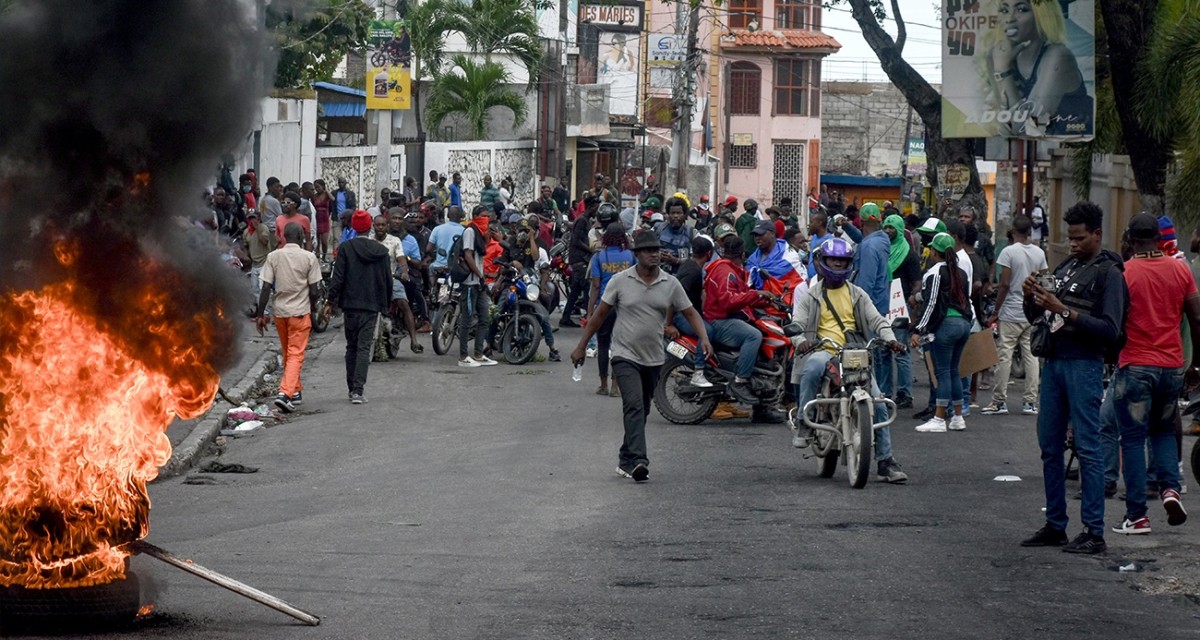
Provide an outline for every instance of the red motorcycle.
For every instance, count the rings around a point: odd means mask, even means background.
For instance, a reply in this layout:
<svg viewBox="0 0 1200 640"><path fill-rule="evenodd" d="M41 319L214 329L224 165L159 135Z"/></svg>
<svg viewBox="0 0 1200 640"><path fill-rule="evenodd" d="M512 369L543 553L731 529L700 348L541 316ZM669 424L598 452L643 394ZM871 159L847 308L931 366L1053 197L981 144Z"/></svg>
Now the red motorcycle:
<svg viewBox="0 0 1200 640"><path fill-rule="evenodd" d="M728 391L728 386L734 381L738 351L714 344L715 353L707 359L704 373L712 387L699 387L692 384L698 339L681 334L678 338L663 340L667 356L654 393L654 404L661 415L674 424L699 424L711 415L719 403L724 401L735 402L740 401ZM781 325L787 323L788 309L782 302L773 302L770 309L755 309L755 319L751 324L762 333L763 339L750 381L751 390L761 403L770 406L777 405L785 394L787 365L793 357L793 348ZM784 323L779 322L781 312Z"/></svg>

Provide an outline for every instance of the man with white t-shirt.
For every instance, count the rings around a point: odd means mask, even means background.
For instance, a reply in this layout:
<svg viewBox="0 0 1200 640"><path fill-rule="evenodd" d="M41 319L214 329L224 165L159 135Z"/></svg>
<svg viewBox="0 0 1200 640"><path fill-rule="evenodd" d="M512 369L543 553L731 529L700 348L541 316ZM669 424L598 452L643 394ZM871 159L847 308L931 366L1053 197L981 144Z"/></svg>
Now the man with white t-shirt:
<svg viewBox="0 0 1200 640"><path fill-rule="evenodd" d="M1039 372L1037 362L1031 351L1032 328L1023 311L1023 296L1012 289L1031 275L1045 271L1048 267L1044 251L1032 242L1033 222L1028 216L1019 215L1014 218L1012 230L1013 242L1002 250L997 260L1002 269L996 302L996 311L987 321L988 325L999 321L1000 343L998 349L998 363L993 391L992 402L980 411L985 415L1007 415L1007 390L1014 349L1020 344L1025 373L1025 384L1022 414L1035 415L1039 390Z"/></svg>
<svg viewBox="0 0 1200 640"><path fill-rule="evenodd" d="M1030 208L1031 230L1030 234L1032 243L1041 247L1045 238L1046 230L1046 215L1039 196L1035 196L1032 207Z"/></svg>

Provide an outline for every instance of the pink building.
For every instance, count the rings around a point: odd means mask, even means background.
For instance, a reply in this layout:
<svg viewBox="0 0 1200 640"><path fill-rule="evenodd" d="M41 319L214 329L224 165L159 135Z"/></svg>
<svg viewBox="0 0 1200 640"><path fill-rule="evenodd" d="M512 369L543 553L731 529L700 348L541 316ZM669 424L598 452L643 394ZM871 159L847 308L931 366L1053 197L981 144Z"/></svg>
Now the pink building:
<svg viewBox="0 0 1200 640"><path fill-rule="evenodd" d="M727 26L718 37L721 51L720 113L724 121L718 124L724 144L724 164L720 180L726 192L744 200L752 197L765 207L790 197L796 210L804 211L805 193L818 187L820 170L821 104L821 60L841 48L834 38L820 31L822 6L820 0L730 0L727 5Z"/></svg>

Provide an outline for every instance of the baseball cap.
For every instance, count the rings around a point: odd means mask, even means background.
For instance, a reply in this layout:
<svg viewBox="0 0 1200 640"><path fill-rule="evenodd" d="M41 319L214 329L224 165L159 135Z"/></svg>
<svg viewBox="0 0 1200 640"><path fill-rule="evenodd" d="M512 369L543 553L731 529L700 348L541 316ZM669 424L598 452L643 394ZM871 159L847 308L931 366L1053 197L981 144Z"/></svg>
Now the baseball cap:
<svg viewBox="0 0 1200 640"><path fill-rule="evenodd" d="M656 197L651 197L646 200L644 204L645 208L650 209L656 208L661 206L661 201Z"/></svg>
<svg viewBox="0 0 1200 640"><path fill-rule="evenodd" d="M946 225L941 219L930 217L918 227L918 232L925 234L929 234L944 233L946 230Z"/></svg>
<svg viewBox="0 0 1200 640"><path fill-rule="evenodd" d="M954 238L947 233L941 232L935 235L930 243L931 249L939 253L944 253L948 250L953 248L956 243Z"/></svg>
<svg viewBox="0 0 1200 640"><path fill-rule="evenodd" d="M1136 215L1131 219L1128 226L1128 230L1131 237L1146 239L1155 238L1159 236L1160 230L1159 221L1151 214L1143 212Z"/></svg>
<svg viewBox="0 0 1200 640"><path fill-rule="evenodd" d="M758 204L756 200L752 199L747 199L744 204L745 210L750 211L754 210L758 208Z"/></svg>
<svg viewBox="0 0 1200 640"><path fill-rule="evenodd" d="M875 202L868 202L863 205L859 211L861 219L864 221L882 221L882 216L880 208Z"/></svg>
<svg viewBox="0 0 1200 640"><path fill-rule="evenodd" d="M737 232L733 226L726 223L723 223L716 226L714 233L714 235L718 241L730 235L737 235Z"/></svg>
<svg viewBox="0 0 1200 640"><path fill-rule="evenodd" d="M726 198L724 202L724 206L736 206L738 200L736 196L731 195Z"/></svg>
<svg viewBox="0 0 1200 640"><path fill-rule="evenodd" d="M710 201L710 197L706 194L700 196L699 202L703 203L707 203Z"/></svg>
<svg viewBox="0 0 1200 640"><path fill-rule="evenodd" d="M650 217L650 222L660 222L664 221L664 217L661 213L655 212Z"/></svg>
<svg viewBox="0 0 1200 640"><path fill-rule="evenodd" d="M423 215L418 211L410 211L405 215L405 219L420 219Z"/></svg>
<svg viewBox="0 0 1200 640"><path fill-rule="evenodd" d="M769 232L773 234L776 230L774 223L769 220L760 220L755 225L752 231L752 235L762 235Z"/></svg>

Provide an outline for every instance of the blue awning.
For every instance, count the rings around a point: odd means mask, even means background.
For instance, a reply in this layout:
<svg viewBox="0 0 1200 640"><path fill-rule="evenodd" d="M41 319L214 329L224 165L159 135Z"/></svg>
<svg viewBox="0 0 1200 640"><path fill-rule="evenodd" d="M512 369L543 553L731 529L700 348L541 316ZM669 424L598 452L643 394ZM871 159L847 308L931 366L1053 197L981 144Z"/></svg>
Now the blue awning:
<svg viewBox="0 0 1200 640"><path fill-rule="evenodd" d="M365 101L360 103L348 102L319 102L320 114L323 117L363 117L367 111Z"/></svg>
<svg viewBox="0 0 1200 640"><path fill-rule="evenodd" d="M313 88L326 90L353 96L361 97L365 99L366 95L365 90L356 89L351 87L325 82L315 82L311 85Z"/></svg>
<svg viewBox="0 0 1200 640"><path fill-rule="evenodd" d="M899 177L883 177L863 176L839 174L826 174L822 173L821 178L821 184L845 186L882 187L899 187L901 182Z"/></svg>

